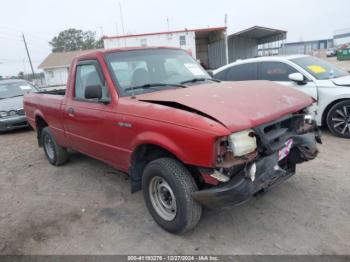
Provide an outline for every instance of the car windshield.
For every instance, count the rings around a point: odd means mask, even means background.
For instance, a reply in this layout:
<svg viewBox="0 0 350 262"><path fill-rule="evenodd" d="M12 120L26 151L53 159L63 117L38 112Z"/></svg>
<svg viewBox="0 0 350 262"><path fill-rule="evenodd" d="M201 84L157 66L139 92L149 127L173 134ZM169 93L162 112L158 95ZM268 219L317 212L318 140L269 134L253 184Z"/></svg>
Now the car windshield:
<svg viewBox="0 0 350 262"><path fill-rule="evenodd" d="M187 87L183 84L197 84L211 79L208 73L184 50L170 49L143 49L145 50L122 51L107 54L106 58L110 72L122 96L130 96L134 94L138 94L157 91L165 89Z"/></svg>
<svg viewBox="0 0 350 262"><path fill-rule="evenodd" d="M19 96L23 96L25 93L32 92L36 91L35 87L28 83L23 81L20 82L13 82L1 83L0 81L0 99L4 99Z"/></svg>
<svg viewBox="0 0 350 262"><path fill-rule="evenodd" d="M307 57L303 57L290 60L300 66L317 79L320 80L324 80L341 77L348 75L349 75L347 72L342 70L327 62L320 59L314 57L309 56Z"/></svg>

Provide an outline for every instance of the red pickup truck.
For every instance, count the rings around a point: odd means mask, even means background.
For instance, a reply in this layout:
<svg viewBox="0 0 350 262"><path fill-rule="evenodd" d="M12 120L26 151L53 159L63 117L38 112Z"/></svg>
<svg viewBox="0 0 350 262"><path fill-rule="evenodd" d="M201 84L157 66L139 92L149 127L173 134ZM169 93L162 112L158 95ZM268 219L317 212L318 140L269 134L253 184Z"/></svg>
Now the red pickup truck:
<svg viewBox="0 0 350 262"><path fill-rule="evenodd" d="M49 163L58 166L64 164L68 159L67 149L72 149L102 161L130 175L132 193L142 189L148 210L158 224L171 233L180 233L192 229L200 219L203 206L214 207L239 204L285 180L295 173L297 164L314 159L318 153L316 141L320 141L314 120L313 99L298 91L282 87L269 81L221 82L211 78L189 54L181 49L154 47L95 51L78 57L72 63L66 90L26 94L24 101L24 109L30 125L36 130L38 142L43 148Z"/></svg>

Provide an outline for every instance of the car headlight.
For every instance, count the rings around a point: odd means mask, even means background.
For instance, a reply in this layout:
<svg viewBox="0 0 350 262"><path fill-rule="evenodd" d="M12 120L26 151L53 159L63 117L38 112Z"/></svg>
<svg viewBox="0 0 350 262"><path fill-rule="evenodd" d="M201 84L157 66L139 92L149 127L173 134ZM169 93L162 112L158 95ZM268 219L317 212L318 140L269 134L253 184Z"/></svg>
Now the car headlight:
<svg viewBox="0 0 350 262"><path fill-rule="evenodd" d="M13 116L17 115L17 112L14 110L12 110L8 112L8 116Z"/></svg>
<svg viewBox="0 0 350 262"><path fill-rule="evenodd" d="M239 157L253 152L256 150L257 146L256 138L253 130L247 130L243 131L231 134L228 138L229 145L234 155Z"/></svg>
<svg viewBox="0 0 350 262"><path fill-rule="evenodd" d="M7 111L0 111L0 117L7 117L8 115Z"/></svg>
<svg viewBox="0 0 350 262"><path fill-rule="evenodd" d="M316 118L317 113L318 109L318 107L316 103L313 103L312 105L305 109L306 113L304 117L305 122L311 124Z"/></svg>

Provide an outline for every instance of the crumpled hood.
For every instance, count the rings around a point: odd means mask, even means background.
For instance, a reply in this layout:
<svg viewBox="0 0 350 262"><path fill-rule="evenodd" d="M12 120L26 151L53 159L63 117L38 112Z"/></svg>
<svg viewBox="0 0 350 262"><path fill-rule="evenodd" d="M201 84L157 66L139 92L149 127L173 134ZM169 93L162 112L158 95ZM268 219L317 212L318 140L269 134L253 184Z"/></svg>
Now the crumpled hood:
<svg viewBox="0 0 350 262"><path fill-rule="evenodd" d="M277 119L285 115L296 112L312 104L314 99L297 90L290 88L268 81L243 81L241 82L226 82L207 84L194 85L183 89L175 89L137 95L137 99L141 101L154 103L189 111L192 109L203 114L211 117L225 126L233 132L251 128Z"/></svg>
<svg viewBox="0 0 350 262"><path fill-rule="evenodd" d="M350 75L349 75L347 76L346 76L338 78L332 79L332 82L337 85L340 86L350 86Z"/></svg>
<svg viewBox="0 0 350 262"><path fill-rule="evenodd" d="M23 96L20 96L11 98L0 99L0 111L7 111L14 110L23 109Z"/></svg>

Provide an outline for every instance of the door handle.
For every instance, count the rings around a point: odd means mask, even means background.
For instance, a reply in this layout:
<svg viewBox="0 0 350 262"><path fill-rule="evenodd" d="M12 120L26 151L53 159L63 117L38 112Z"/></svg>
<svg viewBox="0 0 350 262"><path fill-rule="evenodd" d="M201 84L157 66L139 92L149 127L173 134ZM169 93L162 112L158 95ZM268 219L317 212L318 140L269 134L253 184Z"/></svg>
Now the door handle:
<svg viewBox="0 0 350 262"><path fill-rule="evenodd" d="M68 115L70 116L74 116L74 109L71 107L67 109Z"/></svg>

